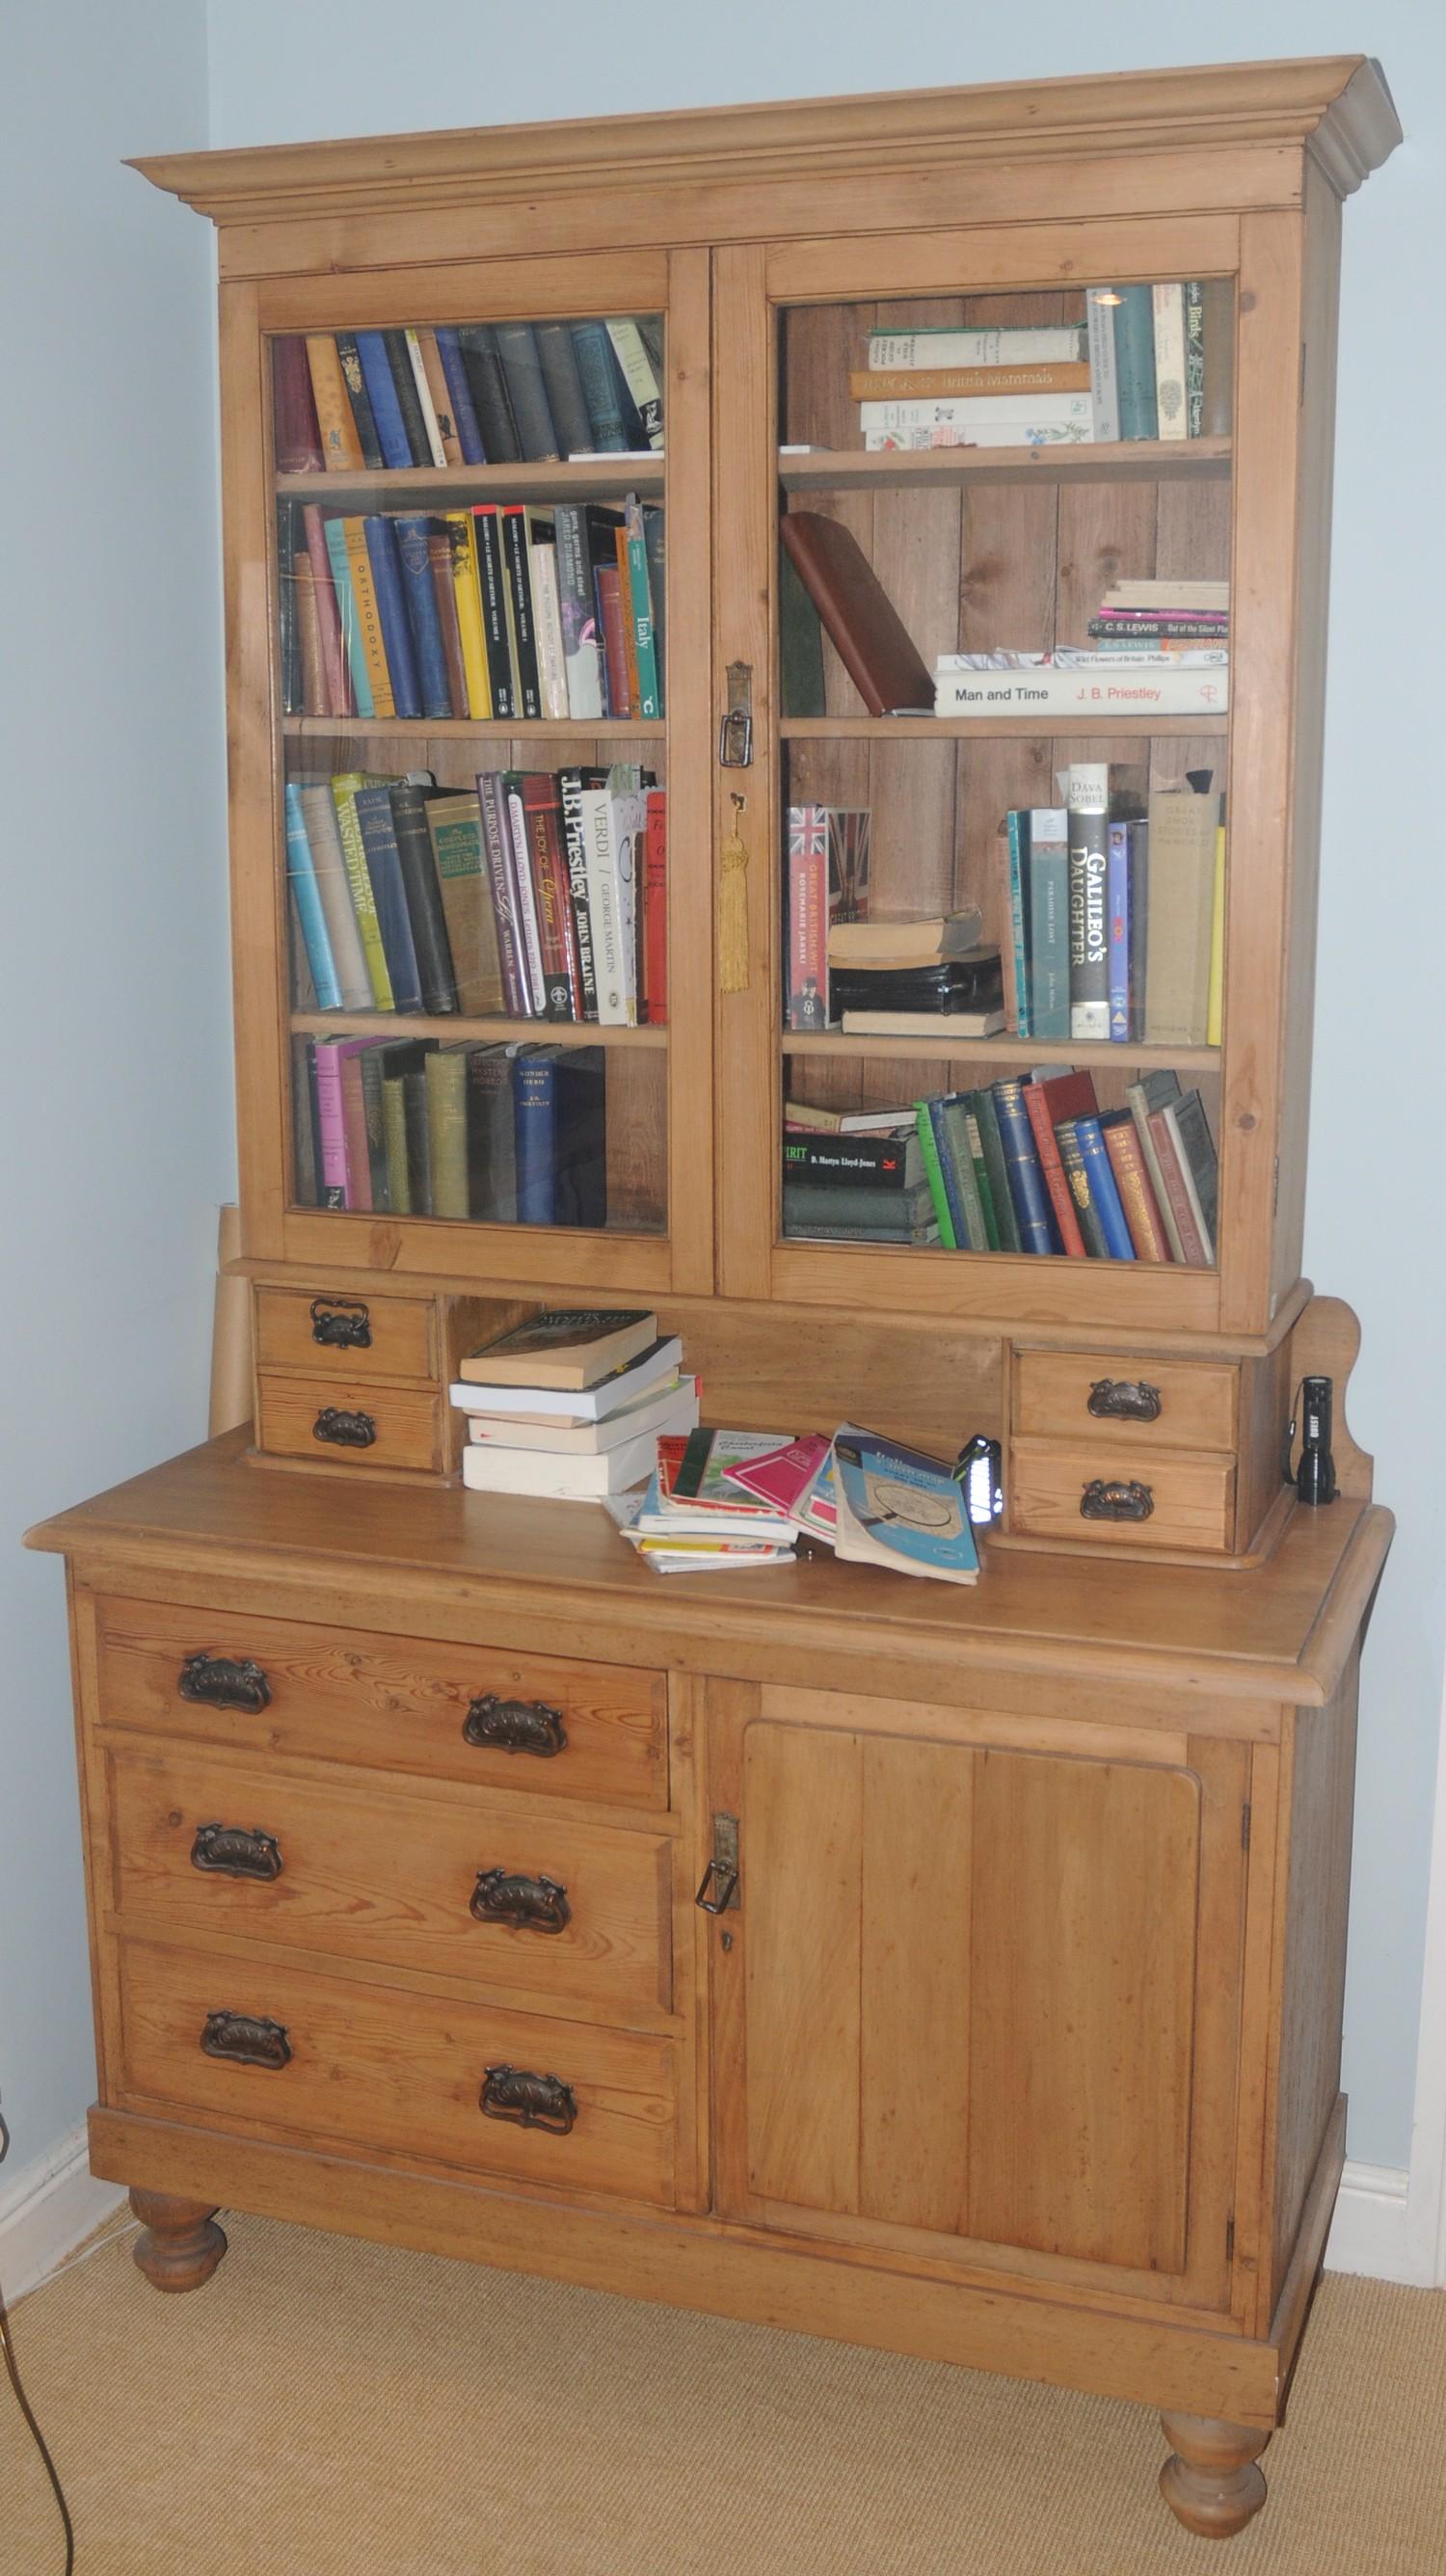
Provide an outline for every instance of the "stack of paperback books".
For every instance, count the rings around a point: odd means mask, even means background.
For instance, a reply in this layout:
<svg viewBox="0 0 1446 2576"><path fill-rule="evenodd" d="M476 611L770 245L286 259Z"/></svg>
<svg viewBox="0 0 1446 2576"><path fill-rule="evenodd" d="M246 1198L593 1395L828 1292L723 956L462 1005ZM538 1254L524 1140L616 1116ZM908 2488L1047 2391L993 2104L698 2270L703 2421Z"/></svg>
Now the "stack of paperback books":
<svg viewBox="0 0 1446 2576"><path fill-rule="evenodd" d="M615 1511L622 1533L654 1571L665 1574L738 1569L792 1561L800 1534L807 1533L833 1544L834 1507L830 1470L831 1444L826 1437L739 1432L704 1427L687 1439L659 1437L655 1470L645 1493L633 1504Z"/></svg>
<svg viewBox="0 0 1446 2576"><path fill-rule="evenodd" d="M677 1337L659 1337L656 1315L638 1310L545 1310L462 1359L450 1400L467 1415L468 1437L462 1460L463 1483L471 1490L557 1499L600 1500L639 1484L653 1470L658 1435L690 1433L698 1422L697 1380L681 1371L681 1345Z"/></svg>

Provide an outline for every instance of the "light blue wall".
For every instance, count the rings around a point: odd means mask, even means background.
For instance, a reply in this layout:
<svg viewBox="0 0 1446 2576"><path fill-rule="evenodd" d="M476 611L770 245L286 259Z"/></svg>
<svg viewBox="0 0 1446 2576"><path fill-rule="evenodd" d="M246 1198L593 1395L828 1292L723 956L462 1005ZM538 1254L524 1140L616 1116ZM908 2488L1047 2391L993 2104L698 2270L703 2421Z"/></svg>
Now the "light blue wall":
<svg viewBox="0 0 1446 2576"><path fill-rule="evenodd" d="M82 2113L94 2090L61 1566L19 1550L22 1527L204 1435L216 1205L234 1192L224 884L223 755L209 245L197 220L120 167L123 154L206 141L205 23L199 0L149 0L143 13L92 0L31 0L6 16L0 150L5 548L0 773L4 1066L0 1134L0 1372L0 2092L14 2135L14 2169L48 2149Z"/></svg>

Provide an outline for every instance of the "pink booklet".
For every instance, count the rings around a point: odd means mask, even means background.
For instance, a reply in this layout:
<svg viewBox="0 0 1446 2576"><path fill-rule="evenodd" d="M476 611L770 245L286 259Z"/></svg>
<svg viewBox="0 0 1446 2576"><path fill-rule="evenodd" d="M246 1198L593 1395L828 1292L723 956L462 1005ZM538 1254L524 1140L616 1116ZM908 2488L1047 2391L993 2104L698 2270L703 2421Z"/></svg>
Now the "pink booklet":
<svg viewBox="0 0 1446 2576"><path fill-rule="evenodd" d="M725 1478L789 1517L831 1450L831 1441L824 1435L804 1435L790 1444L724 1470Z"/></svg>

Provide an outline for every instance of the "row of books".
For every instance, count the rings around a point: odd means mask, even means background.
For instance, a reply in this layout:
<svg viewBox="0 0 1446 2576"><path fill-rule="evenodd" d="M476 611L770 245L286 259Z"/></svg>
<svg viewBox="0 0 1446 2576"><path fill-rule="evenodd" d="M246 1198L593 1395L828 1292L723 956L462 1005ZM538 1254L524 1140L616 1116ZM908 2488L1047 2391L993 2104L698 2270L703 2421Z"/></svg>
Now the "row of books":
<svg viewBox="0 0 1446 2576"><path fill-rule="evenodd" d="M323 1036L292 1039L292 1109L296 1203L301 1206L484 1222L599 1228L607 1224L606 1123L606 1051L599 1047L550 1047L540 1044L441 1044L434 1038L347 1038Z"/></svg>
<svg viewBox="0 0 1446 2576"><path fill-rule="evenodd" d="M1218 1215L1218 1176L1214 1142L1199 1091L1183 1093L1174 1071L1149 1072L1127 1090L1128 1108L1102 1113L1090 1072L1042 1070L1031 1077L1006 1077L975 1090L935 1095L880 1114L875 1129L828 1127L829 1114L798 1102L787 1106L783 1151L784 1235L949 1249L1214 1266Z"/></svg>
<svg viewBox="0 0 1446 2576"><path fill-rule="evenodd" d="M280 678L283 710L290 714L450 720L656 718L664 712L665 517L630 494L621 512L593 504L479 503L438 515L420 512L338 515L289 496L277 504Z"/></svg>
<svg viewBox="0 0 1446 2576"><path fill-rule="evenodd" d="M1211 280L1095 288L1087 293L1085 326L937 326L905 331L877 330L869 335L867 368L849 378L866 451L1186 439L1230 430L1233 387L1233 299L1229 280Z"/></svg>
<svg viewBox="0 0 1446 2576"><path fill-rule="evenodd" d="M352 472L555 460L566 456L659 451L663 446L662 325L656 316L517 322L276 336L272 343L275 449L278 472Z"/></svg>
<svg viewBox="0 0 1446 2576"><path fill-rule="evenodd" d="M1066 774L1064 807L1011 810L1005 821L1013 993L1017 1035L1037 1039L1177 1045L1220 1044L1222 1030L1226 859L1223 804L1206 771L1191 773L1185 786L1151 792L1144 813L1112 813L1108 764L1075 763Z"/></svg>
<svg viewBox="0 0 1446 2576"><path fill-rule="evenodd" d="M667 798L648 772L628 763L608 769L577 767L558 772L481 771L470 789L440 788L429 770L390 778L360 771L288 780L284 798L295 1008L659 1026L667 1020Z"/></svg>
<svg viewBox="0 0 1446 2576"><path fill-rule="evenodd" d="M466 1416L468 1437L462 1460L463 1483L472 1490L566 1500L601 1500L639 1485L654 1467L658 1438L691 1433L699 1419L698 1381L682 1369L682 1345L675 1336L659 1336L657 1315L633 1309L545 1309L462 1358L450 1402Z"/></svg>

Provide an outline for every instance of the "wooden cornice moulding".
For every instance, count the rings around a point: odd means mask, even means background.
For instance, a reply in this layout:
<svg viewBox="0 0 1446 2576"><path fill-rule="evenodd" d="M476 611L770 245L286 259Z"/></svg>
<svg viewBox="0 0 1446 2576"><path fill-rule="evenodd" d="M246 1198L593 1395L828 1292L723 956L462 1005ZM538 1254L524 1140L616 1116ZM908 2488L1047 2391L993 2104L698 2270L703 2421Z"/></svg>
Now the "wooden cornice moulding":
<svg viewBox="0 0 1446 2576"><path fill-rule="evenodd" d="M566 196L619 184L635 189L727 175L762 186L798 176L812 166L864 176L1050 158L1084 147L1092 156L1184 152L1240 144L1308 147L1340 194L1351 193L1400 143L1402 131L1380 66L1361 54L702 109L137 158L128 164L220 225Z"/></svg>

